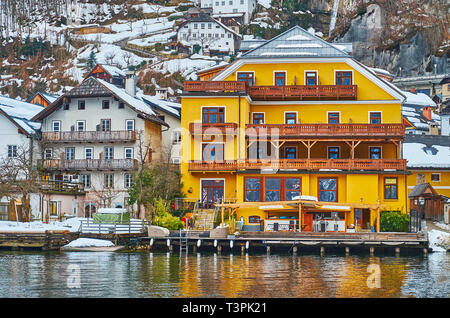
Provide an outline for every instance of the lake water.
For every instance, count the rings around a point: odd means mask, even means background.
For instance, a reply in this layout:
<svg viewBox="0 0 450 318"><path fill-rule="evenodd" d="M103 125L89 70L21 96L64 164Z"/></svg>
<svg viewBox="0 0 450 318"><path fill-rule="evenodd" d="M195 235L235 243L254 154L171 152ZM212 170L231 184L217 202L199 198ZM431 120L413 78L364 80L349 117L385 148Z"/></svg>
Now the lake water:
<svg viewBox="0 0 450 318"><path fill-rule="evenodd" d="M394 256L370 257L366 255L319 255L235 254L190 254L135 252L22 252L0 251L0 297L158 297L162 298L183 297L261 297L265 298L290 297L450 297L450 253L431 253L427 257L417 256Z"/></svg>

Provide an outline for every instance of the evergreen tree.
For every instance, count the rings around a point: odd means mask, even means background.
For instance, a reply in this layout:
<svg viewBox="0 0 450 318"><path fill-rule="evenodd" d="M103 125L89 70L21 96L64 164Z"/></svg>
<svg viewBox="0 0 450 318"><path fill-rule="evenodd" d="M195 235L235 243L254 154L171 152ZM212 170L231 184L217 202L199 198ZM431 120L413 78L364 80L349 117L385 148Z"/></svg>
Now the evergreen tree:
<svg viewBox="0 0 450 318"><path fill-rule="evenodd" d="M96 60L94 51L91 51L91 52L87 61L87 67L90 69L88 70L92 70L97 63Z"/></svg>

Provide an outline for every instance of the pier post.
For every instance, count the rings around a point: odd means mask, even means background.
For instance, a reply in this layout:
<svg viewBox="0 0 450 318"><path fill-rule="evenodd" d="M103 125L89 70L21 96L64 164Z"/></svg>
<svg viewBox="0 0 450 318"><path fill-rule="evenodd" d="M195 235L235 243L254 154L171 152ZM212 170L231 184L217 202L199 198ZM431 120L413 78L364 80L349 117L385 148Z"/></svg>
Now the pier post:
<svg viewBox="0 0 450 318"><path fill-rule="evenodd" d="M222 249L221 245L219 243L217 246L217 253L220 254Z"/></svg>
<svg viewBox="0 0 450 318"><path fill-rule="evenodd" d="M245 253L245 245L241 245L241 254L244 255Z"/></svg>
<svg viewBox="0 0 450 318"><path fill-rule="evenodd" d="M373 256L375 251L375 248L374 247L370 247L370 255Z"/></svg>
<svg viewBox="0 0 450 318"><path fill-rule="evenodd" d="M424 256L427 256L428 254L428 249L426 248L424 248L423 251Z"/></svg>
<svg viewBox="0 0 450 318"><path fill-rule="evenodd" d="M321 246L320 248L320 252L321 256L323 256L325 252L325 247Z"/></svg>
<svg viewBox="0 0 450 318"><path fill-rule="evenodd" d="M396 256L399 256L400 254L400 249L401 248L397 247L396 246L395 251Z"/></svg>
<svg viewBox="0 0 450 318"><path fill-rule="evenodd" d="M348 256L350 252L350 248L349 247L345 247L345 252L346 256Z"/></svg>

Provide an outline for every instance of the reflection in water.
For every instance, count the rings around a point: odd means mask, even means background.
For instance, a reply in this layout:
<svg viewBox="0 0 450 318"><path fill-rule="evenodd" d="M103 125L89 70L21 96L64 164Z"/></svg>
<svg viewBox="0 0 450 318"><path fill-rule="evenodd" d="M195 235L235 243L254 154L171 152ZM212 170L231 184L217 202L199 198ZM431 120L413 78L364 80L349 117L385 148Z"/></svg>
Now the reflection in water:
<svg viewBox="0 0 450 318"><path fill-rule="evenodd" d="M259 254L253 255L184 254L146 253L108 253L76 252L56 253L0 252L0 297L207 297L263 297L267 298L288 297L449 297L450 283L449 275L450 263L450 255L445 253L432 253L427 258L417 257L402 257L332 256L304 255L300 256ZM69 288L71 281L79 275L80 288ZM374 288L373 282L379 282L379 288ZM67 270L75 266L79 271ZM377 271L371 272L374 267Z"/></svg>

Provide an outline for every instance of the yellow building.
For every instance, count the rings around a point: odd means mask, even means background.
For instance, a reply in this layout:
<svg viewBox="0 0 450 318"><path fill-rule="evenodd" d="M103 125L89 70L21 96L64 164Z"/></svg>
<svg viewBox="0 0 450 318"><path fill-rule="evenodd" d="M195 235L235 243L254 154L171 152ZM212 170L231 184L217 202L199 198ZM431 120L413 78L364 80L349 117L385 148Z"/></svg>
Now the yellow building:
<svg viewBox="0 0 450 318"><path fill-rule="evenodd" d="M319 220L333 220L320 231L345 231L357 224L357 230L373 228L377 223L377 208L407 212L406 160L402 159L402 142L405 134L400 105L404 99L401 92L343 51L298 27L294 27L260 46L247 52L227 67L220 70L207 81L185 82L182 104L182 183L187 197L199 199L201 208L210 209L220 200L229 199L245 204L235 210L237 218L244 221L244 230L272 230L278 226L280 230L292 230L300 227L302 231L319 231ZM318 200L300 211L286 201Z"/></svg>

